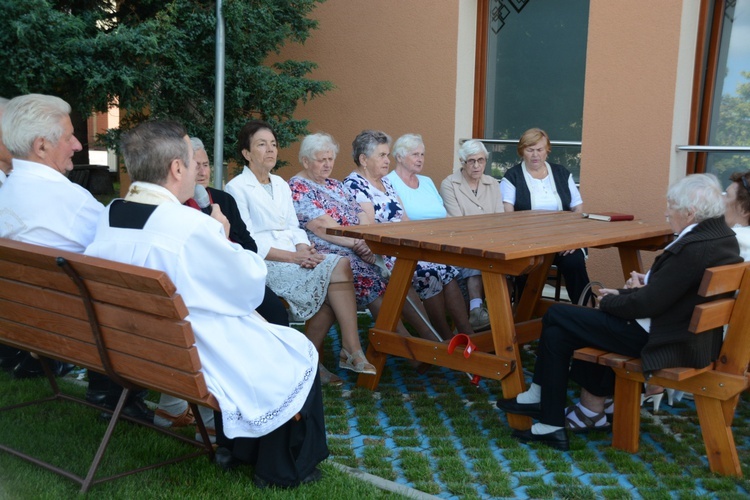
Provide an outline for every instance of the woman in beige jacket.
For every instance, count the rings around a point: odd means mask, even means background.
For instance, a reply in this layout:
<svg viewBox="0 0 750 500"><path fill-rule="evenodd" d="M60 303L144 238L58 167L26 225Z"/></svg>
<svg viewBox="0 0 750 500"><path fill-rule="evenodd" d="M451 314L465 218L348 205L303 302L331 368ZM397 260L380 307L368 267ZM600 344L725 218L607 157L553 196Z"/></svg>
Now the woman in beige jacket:
<svg viewBox="0 0 750 500"><path fill-rule="evenodd" d="M498 180L484 173L489 153L481 141L472 139L463 143L459 150L460 170L450 175L441 182L440 193L448 216L454 217L459 216L498 213L504 211ZM483 294L483 285L480 271L472 269L462 268L462 276L466 281L467 288L470 299L469 311L469 318L472 325L477 325L490 323L487 309L482 300Z"/></svg>

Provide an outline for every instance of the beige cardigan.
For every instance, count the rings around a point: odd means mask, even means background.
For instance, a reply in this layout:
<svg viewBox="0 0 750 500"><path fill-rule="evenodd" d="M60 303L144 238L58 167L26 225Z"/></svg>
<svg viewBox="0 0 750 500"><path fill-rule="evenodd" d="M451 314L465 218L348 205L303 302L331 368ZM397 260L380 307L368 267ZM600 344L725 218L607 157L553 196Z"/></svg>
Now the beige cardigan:
<svg viewBox="0 0 750 500"><path fill-rule="evenodd" d="M477 196L474 195L462 173L460 171L450 175L441 182L440 194L443 199L444 205L449 216L477 215L491 213L498 213L504 211L500 189L498 181L489 175L482 175L478 187Z"/></svg>

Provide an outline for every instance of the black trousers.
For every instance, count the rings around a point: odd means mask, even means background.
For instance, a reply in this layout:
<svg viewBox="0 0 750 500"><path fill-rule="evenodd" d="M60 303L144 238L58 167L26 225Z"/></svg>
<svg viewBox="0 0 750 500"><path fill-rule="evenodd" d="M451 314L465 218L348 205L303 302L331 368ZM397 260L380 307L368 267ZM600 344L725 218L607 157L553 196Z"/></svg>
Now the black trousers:
<svg viewBox="0 0 750 500"><path fill-rule="evenodd" d="M558 272L562 275L565 281L565 286L572 304L577 304L584 289L590 280L586 270L585 259L586 255L582 249L578 249L572 253L564 256L558 253L552 263L558 268ZM515 278L515 285L516 289L514 293L516 300L520 297L527 280L527 275L522 275ZM590 297L590 293L586 294Z"/></svg>
<svg viewBox="0 0 750 500"><path fill-rule="evenodd" d="M590 281L587 271L585 261L585 254L582 249L578 249L572 253L567 255L557 254L552 264L557 266L558 270L562 275L565 281L565 286L572 304L578 304L582 291Z"/></svg>
<svg viewBox="0 0 750 500"><path fill-rule="evenodd" d="M534 371L533 382L541 386L541 403L542 415L540 419L542 423L557 426L564 426L565 420L564 411L567 398L568 376L596 396L608 396L614 394L614 373L611 368L592 363L575 360L571 363L572 354L576 349L589 346L637 357L648 339L648 333L634 320L621 319L597 309L558 304L549 308L543 319L543 327L537 351L537 358Z"/></svg>
<svg viewBox="0 0 750 500"><path fill-rule="evenodd" d="M241 438L229 439L224 435L221 414L216 412L215 417L217 445L229 449L235 458L255 466L254 474L272 485L283 487L295 487L310 474L319 463L328 457L329 453L327 445L320 379L316 374L316 379L300 412L301 420L292 419L267 435L257 438Z"/></svg>
<svg viewBox="0 0 750 500"><path fill-rule="evenodd" d="M265 293L263 301L256 309L259 314L270 323L282 326L289 326L288 313L281 300L267 285L265 288Z"/></svg>

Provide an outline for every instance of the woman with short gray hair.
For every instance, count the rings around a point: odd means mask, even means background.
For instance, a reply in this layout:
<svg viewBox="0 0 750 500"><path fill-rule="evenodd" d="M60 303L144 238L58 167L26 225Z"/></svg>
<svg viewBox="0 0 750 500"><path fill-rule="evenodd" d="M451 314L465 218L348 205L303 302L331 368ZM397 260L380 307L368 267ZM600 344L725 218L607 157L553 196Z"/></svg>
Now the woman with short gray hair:
<svg viewBox="0 0 750 500"><path fill-rule="evenodd" d="M464 142L459 149L458 154L461 166L458 170L444 179L440 187L440 194L447 212L450 217L498 213L504 211L500 189L498 181L485 173L489 153L481 141L473 139ZM483 302L484 293L481 272L473 269L462 269L462 276L466 281L467 289L470 297L469 314L471 323L477 327L488 324L489 320L488 310Z"/></svg>

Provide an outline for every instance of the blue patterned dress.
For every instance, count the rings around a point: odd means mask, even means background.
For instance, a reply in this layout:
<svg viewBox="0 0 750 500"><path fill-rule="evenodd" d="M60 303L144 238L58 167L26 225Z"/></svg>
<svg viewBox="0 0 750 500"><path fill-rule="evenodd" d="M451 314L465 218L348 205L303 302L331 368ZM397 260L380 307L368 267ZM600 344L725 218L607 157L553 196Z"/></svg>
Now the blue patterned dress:
<svg viewBox="0 0 750 500"><path fill-rule="evenodd" d="M372 203L374 208L376 223L393 223L401 221L405 213L397 194L387 178L382 178L382 182L386 192L381 191L373 185L363 176L355 171L345 178L344 183L358 203ZM418 293L422 300L429 299L442 291L444 285L449 283L459 275L459 269L449 265L418 261L412 283L413 287ZM386 265L391 269L395 261L394 257L386 257Z"/></svg>
<svg viewBox="0 0 750 500"><path fill-rule="evenodd" d="M352 249L335 244L321 238L306 228L308 223L323 215L328 215L341 226L359 225L359 215L363 211L340 181L328 178L323 185L298 176L294 176L289 181L294 206L300 224L307 232L309 240L314 244L317 251L324 254L334 254L347 257L350 261L354 279L354 285L357 303L360 308L366 306L384 294L387 281L382 276L379 268L362 260Z"/></svg>

